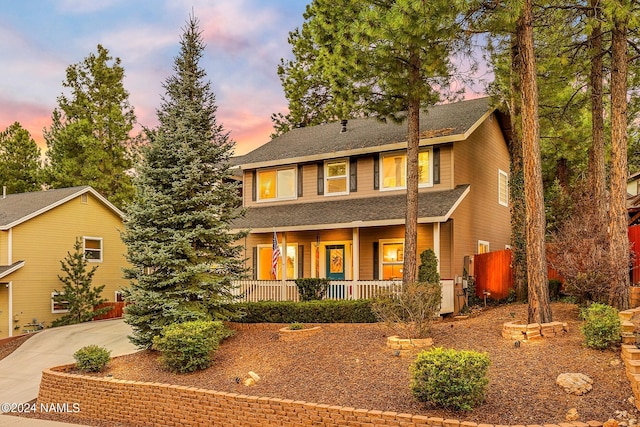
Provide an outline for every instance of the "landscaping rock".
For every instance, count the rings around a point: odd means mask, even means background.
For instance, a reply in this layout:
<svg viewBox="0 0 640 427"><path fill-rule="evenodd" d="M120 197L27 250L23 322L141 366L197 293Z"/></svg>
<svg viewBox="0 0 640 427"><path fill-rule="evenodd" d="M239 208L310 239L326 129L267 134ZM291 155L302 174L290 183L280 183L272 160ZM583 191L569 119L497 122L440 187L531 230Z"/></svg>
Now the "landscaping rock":
<svg viewBox="0 0 640 427"><path fill-rule="evenodd" d="M582 395L592 390L592 386L593 380L584 374L578 373L564 373L557 376L556 382L559 386L563 387L566 393L571 394L578 395Z"/></svg>
<svg viewBox="0 0 640 427"><path fill-rule="evenodd" d="M577 409L575 408L570 408L565 417L565 419L567 422L571 422L576 421L579 419L579 415Z"/></svg>

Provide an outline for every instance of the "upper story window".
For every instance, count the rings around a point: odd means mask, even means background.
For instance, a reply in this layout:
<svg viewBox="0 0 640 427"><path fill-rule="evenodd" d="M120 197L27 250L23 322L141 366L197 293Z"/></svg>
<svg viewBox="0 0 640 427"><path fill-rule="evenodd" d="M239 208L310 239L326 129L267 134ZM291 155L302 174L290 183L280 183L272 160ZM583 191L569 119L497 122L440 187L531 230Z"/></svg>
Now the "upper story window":
<svg viewBox="0 0 640 427"><path fill-rule="evenodd" d="M397 152L395 153L383 154L381 157L381 169L382 183L381 187L383 190L400 189L406 188L407 164L406 152ZM419 186L426 187L433 185L433 165L431 159L432 148L419 151L418 167L419 181Z"/></svg>
<svg viewBox="0 0 640 427"><path fill-rule="evenodd" d="M103 242L102 238L94 237L83 237L84 253L86 260L90 262L103 262Z"/></svg>
<svg viewBox="0 0 640 427"><path fill-rule="evenodd" d="M297 197L296 188L296 169L293 167L284 169L275 169L262 171L258 171L257 175L258 197L259 200L276 200L293 199Z"/></svg>
<svg viewBox="0 0 640 427"><path fill-rule="evenodd" d="M508 206L508 201L509 197L508 192L508 174L502 170L498 170L498 196L499 196L498 200L499 204L504 206Z"/></svg>
<svg viewBox="0 0 640 427"><path fill-rule="evenodd" d="M348 160L344 159L340 160L330 161L325 163L325 189L326 187L325 195L331 195L348 194L349 164Z"/></svg>

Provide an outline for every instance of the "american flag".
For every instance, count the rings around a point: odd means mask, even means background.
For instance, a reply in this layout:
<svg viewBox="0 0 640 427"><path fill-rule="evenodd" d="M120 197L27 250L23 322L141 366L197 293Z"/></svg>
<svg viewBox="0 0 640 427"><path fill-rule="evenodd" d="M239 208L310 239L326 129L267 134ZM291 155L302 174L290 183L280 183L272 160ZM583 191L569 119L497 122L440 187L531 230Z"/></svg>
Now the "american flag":
<svg viewBox="0 0 640 427"><path fill-rule="evenodd" d="M277 272L278 268L277 270L278 261L281 255L280 249L278 245L277 236L276 232L274 231L273 237L272 248L272 259L271 274L274 280L278 278Z"/></svg>

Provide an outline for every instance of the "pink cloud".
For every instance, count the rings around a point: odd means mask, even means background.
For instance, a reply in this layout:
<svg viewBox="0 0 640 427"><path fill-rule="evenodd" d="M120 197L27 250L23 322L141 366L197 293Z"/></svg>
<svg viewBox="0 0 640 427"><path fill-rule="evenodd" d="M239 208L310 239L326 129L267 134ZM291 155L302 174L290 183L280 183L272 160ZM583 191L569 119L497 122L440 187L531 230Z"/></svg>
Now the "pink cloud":
<svg viewBox="0 0 640 427"><path fill-rule="evenodd" d="M34 140L43 151L46 147L43 135L43 128L51 126L51 115L52 111L40 104L36 104L23 102L18 102L10 100L0 100L0 130L4 130L9 126L15 122L19 122L24 129L28 130Z"/></svg>

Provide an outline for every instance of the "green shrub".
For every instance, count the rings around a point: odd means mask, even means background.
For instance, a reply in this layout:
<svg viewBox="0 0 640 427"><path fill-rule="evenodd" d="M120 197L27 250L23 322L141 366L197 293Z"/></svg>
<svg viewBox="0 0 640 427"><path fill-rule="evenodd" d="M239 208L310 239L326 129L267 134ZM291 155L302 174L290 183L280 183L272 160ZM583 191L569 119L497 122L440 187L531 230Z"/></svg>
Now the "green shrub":
<svg viewBox="0 0 640 427"><path fill-rule="evenodd" d="M473 351L436 348L420 352L417 358L410 367L412 379L410 385L413 395L420 401L425 402L429 401L443 408L458 410L470 410L483 402L488 380L487 373L490 362L487 353L480 353Z"/></svg>
<svg viewBox="0 0 640 427"><path fill-rule="evenodd" d="M438 264L438 260L435 253L432 249L427 249L420 254L421 263L418 272L418 281L425 283L440 283L440 275L437 269Z"/></svg>
<svg viewBox="0 0 640 427"><path fill-rule="evenodd" d="M581 316L584 320L581 330L587 347L598 349L605 349L619 342L621 334L621 323L616 309L607 305L599 303L594 303L581 311Z"/></svg>
<svg viewBox="0 0 640 427"><path fill-rule="evenodd" d="M441 284L437 283L413 283L405 286L402 292L398 294L388 291L380 292L372 302L372 311L380 321L385 322L400 338L424 338L428 336L432 322L439 314L442 297Z"/></svg>
<svg viewBox="0 0 640 427"><path fill-rule="evenodd" d="M329 284L329 280L324 278L297 278L295 281L301 301L305 301L322 300L326 294Z"/></svg>
<svg viewBox="0 0 640 427"><path fill-rule="evenodd" d="M111 351L97 345L90 345L81 348L73 354L76 363L76 367L83 372L101 372L106 366L109 363Z"/></svg>
<svg viewBox="0 0 640 427"><path fill-rule="evenodd" d="M220 321L199 320L169 325L163 328L161 336L156 336L153 341L154 347L162 353L160 360L167 369L174 372L184 373L191 372L209 367L212 361L211 357L221 341L233 333Z"/></svg>
<svg viewBox="0 0 640 427"><path fill-rule="evenodd" d="M378 321L371 310L371 302L367 300L323 300L319 301L298 302L288 301L267 301L238 303L234 304L239 314L229 320L245 323L290 323L294 322L309 323L374 323Z"/></svg>
<svg viewBox="0 0 640 427"><path fill-rule="evenodd" d="M304 329L304 323L294 322L290 324L288 329L291 330L300 330Z"/></svg>

